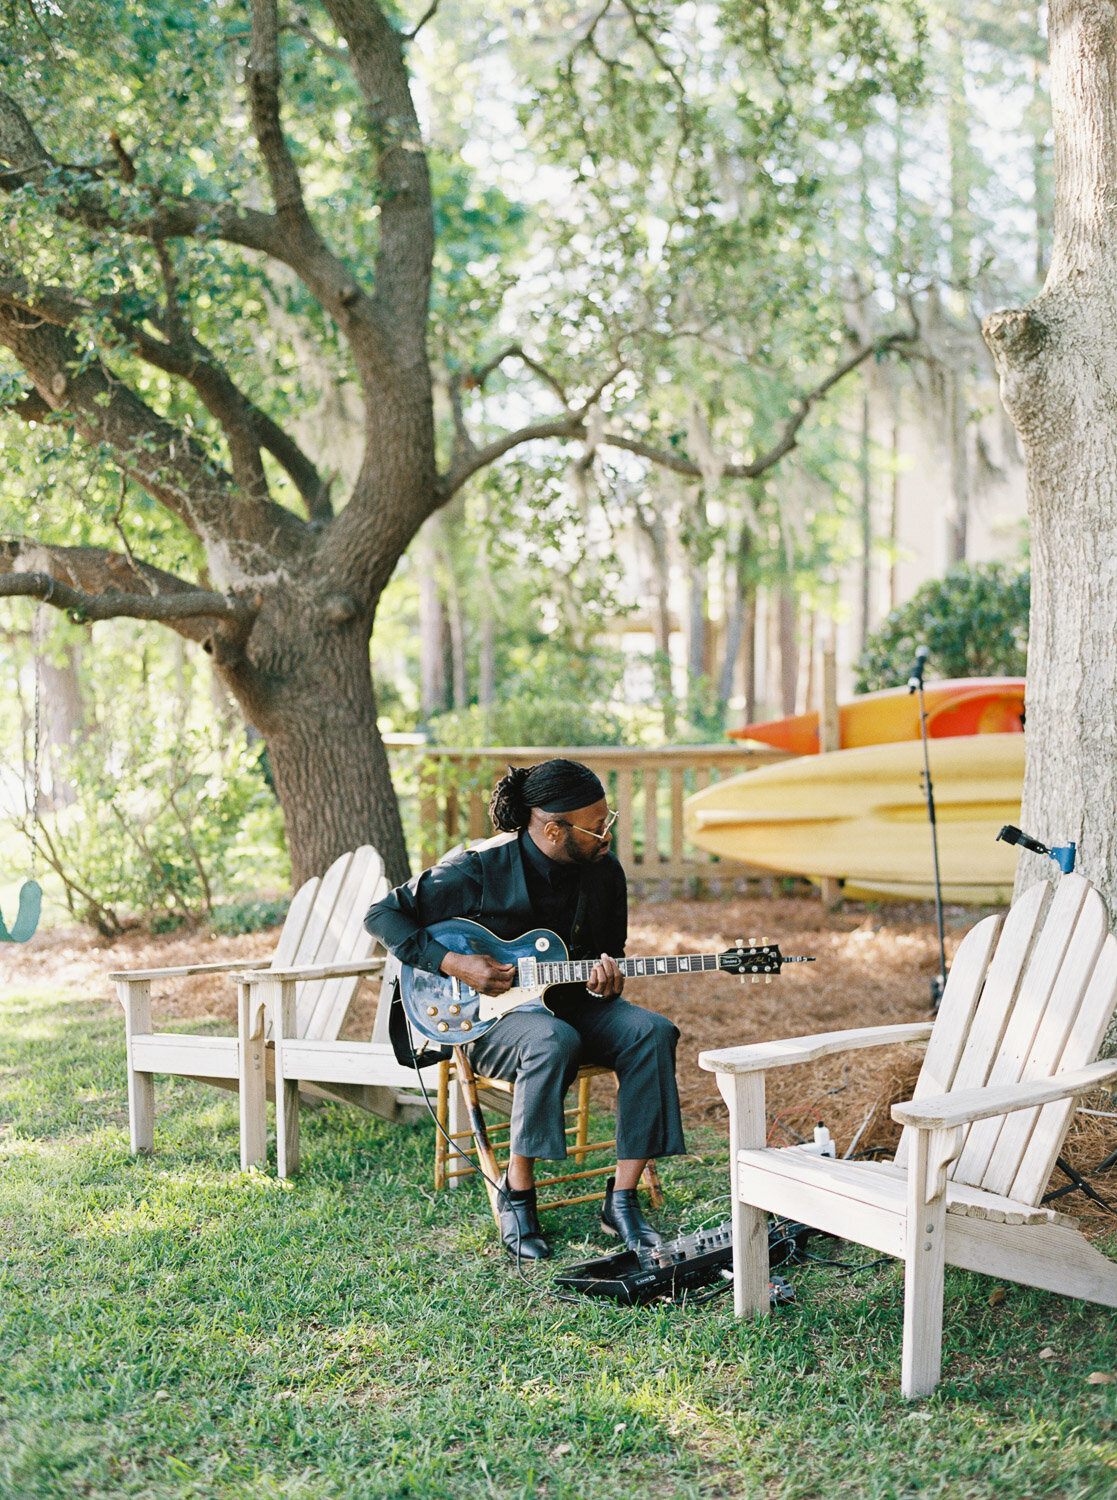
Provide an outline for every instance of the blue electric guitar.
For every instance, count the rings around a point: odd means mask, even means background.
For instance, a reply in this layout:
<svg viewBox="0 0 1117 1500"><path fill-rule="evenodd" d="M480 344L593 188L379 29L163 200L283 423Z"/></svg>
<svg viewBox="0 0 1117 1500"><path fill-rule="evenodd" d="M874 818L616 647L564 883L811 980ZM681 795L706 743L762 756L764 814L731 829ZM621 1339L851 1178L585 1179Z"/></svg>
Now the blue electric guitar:
<svg viewBox="0 0 1117 1500"><path fill-rule="evenodd" d="M547 929L536 929L510 941L502 940L480 925L467 919L454 919L432 925L427 932L444 947L460 954L486 954L500 963L516 965L517 979L511 990L497 997L483 995L456 979L403 965L400 980L401 1001L410 1024L426 1038L442 1045L464 1045L479 1039L507 1012L521 1008L547 1010L544 995L551 986L588 980L596 960L571 960L562 939ZM619 968L626 977L664 976L717 971L758 979L778 974L785 963L813 962L813 958L782 956L777 945L740 942L721 953L616 959Z"/></svg>

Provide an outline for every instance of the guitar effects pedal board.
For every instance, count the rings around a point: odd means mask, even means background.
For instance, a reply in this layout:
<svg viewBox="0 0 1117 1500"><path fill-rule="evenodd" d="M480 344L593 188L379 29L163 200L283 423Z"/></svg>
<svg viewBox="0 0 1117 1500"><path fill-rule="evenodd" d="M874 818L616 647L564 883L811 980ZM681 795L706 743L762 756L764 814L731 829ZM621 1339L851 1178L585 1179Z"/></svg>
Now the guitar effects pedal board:
<svg viewBox="0 0 1117 1500"><path fill-rule="evenodd" d="M626 1305L641 1305L658 1299L680 1302L691 1292L731 1279L732 1233L730 1220L714 1227L699 1230L655 1246L618 1252L574 1265L555 1278L557 1285L567 1290L618 1301ZM770 1299L773 1306L794 1301L794 1291L785 1279L770 1272ZM770 1259L780 1264L787 1256L778 1254L770 1239ZM780 1234L779 1245L789 1243L785 1231Z"/></svg>

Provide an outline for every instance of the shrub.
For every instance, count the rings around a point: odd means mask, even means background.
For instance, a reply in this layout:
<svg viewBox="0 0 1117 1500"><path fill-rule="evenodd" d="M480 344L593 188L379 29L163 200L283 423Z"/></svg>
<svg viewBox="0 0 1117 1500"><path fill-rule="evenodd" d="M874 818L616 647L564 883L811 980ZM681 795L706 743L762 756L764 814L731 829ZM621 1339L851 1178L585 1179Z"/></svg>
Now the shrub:
<svg viewBox="0 0 1117 1500"><path fill-rule="evenodd" d="M855 691L862 693L903 684L909 676L918 646L928 647L927 680L982 676L1023 676L1026 666L1030 588L1029 572L1000 563L955 566L941 579L925 582L908 603L891 613L867 642L856 667Z"/></svg>
<svg viewBox="0 0 1117 1500"><path fill-rule="evenodd" d="M127 917L141 916L156 930L167 930L213 912L217 897L286 881L280 813L258 765L258 753L241 740L229 747L217 725L193 730L128 714L87 730L71 749L65 770L77 796L74 804L42 819L37 835L42 857L59 875L71 913L109 935L121 931Z"/></svg>

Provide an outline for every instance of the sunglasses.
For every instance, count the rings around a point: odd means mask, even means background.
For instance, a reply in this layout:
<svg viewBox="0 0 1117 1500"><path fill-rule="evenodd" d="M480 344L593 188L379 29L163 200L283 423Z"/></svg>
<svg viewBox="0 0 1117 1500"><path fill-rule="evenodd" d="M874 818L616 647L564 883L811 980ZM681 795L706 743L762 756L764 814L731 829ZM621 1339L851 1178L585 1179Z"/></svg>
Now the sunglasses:
<svg viewBox="0 0 1117 1500"><path fill-rule="evenodd" d="M601 832L597 832L591 829L576 825L564 819L554 819L562 825L603 841L608 838L611 830L616 822L618 815L617 811L610 811Z"/></svg>

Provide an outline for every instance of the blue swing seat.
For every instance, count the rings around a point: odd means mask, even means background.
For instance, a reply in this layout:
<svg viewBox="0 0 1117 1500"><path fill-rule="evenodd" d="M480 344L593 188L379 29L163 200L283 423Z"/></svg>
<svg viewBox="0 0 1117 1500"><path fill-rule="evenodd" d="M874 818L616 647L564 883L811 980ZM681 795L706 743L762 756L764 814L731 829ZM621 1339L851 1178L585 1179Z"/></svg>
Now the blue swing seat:
<svg viewBox="0 0 1117 1500"><path fill-rule="evenodd" d="M18 913L9 932L0 914L0 942L22 943L28 941L33 935L37 928L41 913L42 901L42 888L36 880L27 880L20 890Z"/></svg>

